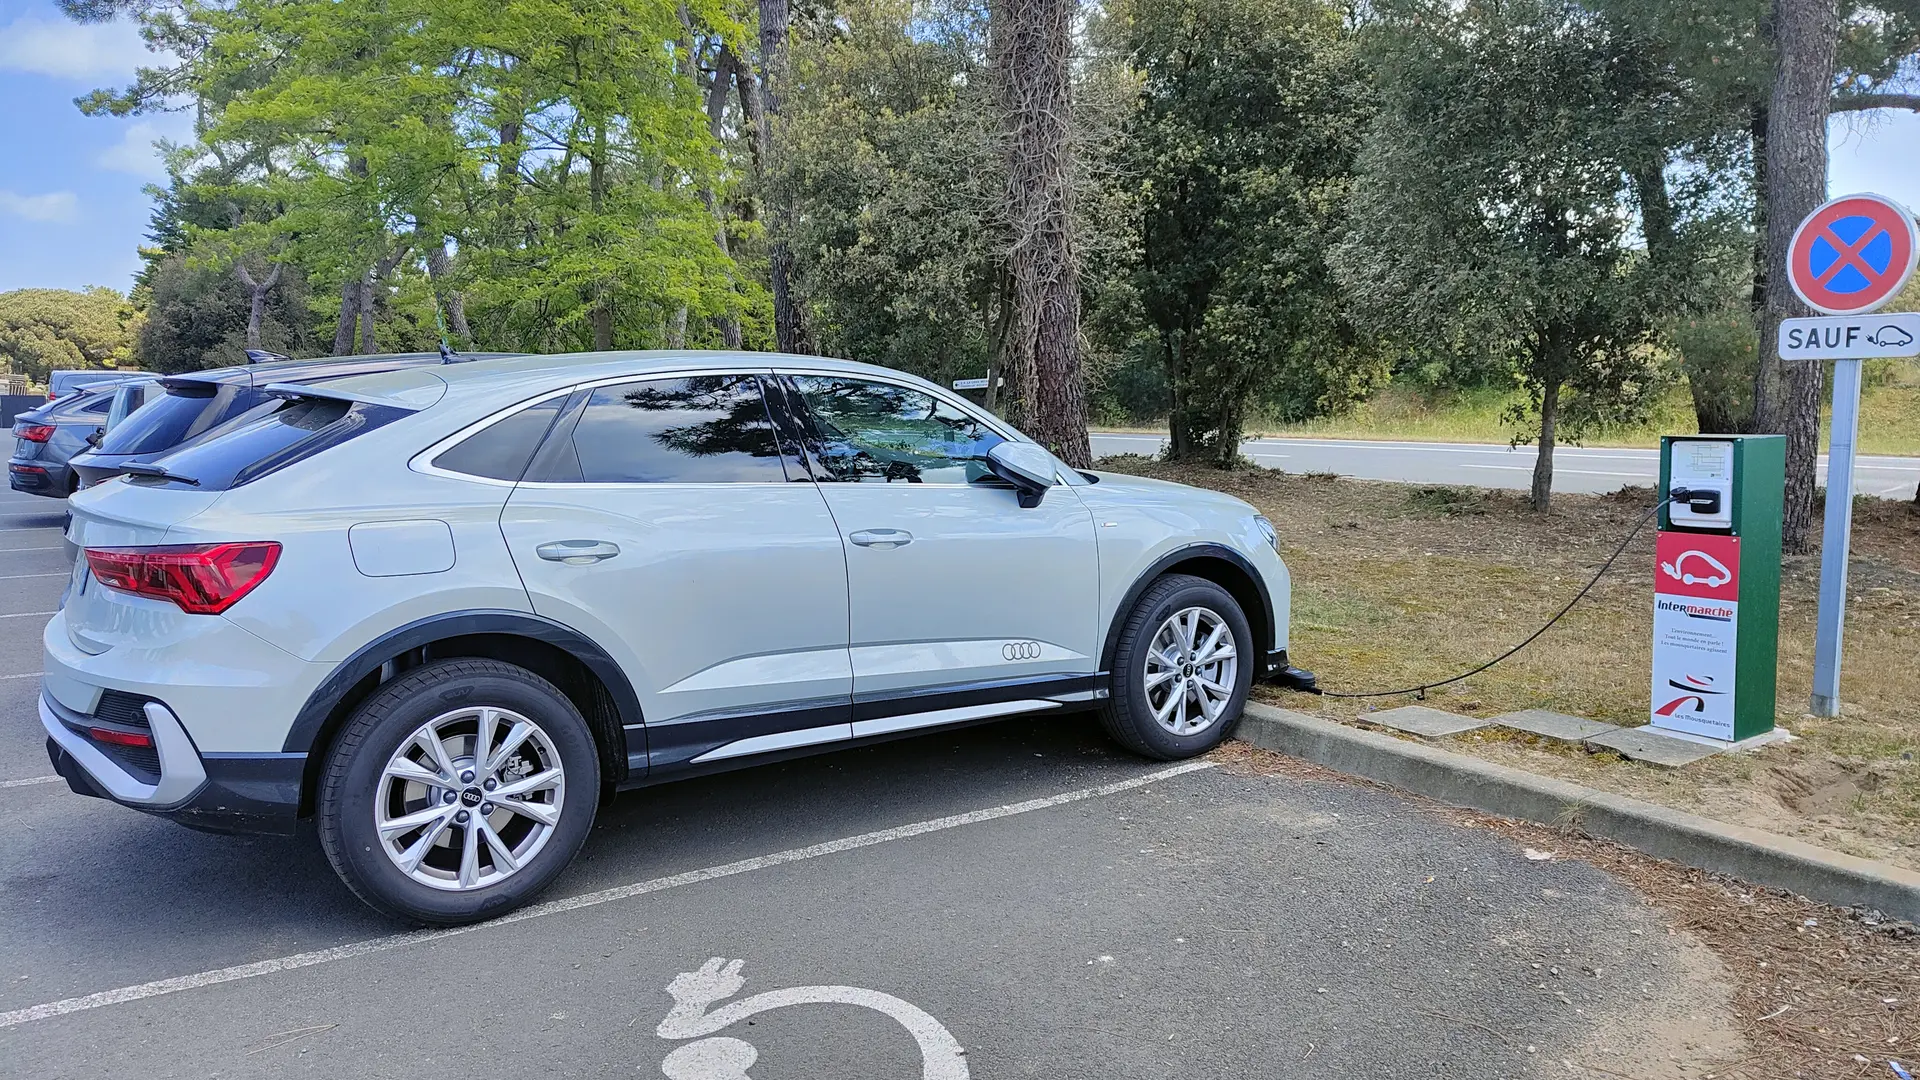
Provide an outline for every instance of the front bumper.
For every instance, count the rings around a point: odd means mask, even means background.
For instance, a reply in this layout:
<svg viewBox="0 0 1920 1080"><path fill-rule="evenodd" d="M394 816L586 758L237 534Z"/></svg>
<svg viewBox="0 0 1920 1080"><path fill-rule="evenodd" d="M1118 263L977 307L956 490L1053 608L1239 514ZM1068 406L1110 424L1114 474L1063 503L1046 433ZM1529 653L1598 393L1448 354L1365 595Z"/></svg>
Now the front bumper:
<svg viewBox="0 0 1920 1080"><path fill-rule="evenodd" d="M75 713L43 694L38 705L51 763L73 791L172 819L191 827L220 832L288 834L295 830L306 754L202 754L165 704L148 700L142 710L154 753L152 761L96 740L88 731L129 730L134 726Z"/></svg>

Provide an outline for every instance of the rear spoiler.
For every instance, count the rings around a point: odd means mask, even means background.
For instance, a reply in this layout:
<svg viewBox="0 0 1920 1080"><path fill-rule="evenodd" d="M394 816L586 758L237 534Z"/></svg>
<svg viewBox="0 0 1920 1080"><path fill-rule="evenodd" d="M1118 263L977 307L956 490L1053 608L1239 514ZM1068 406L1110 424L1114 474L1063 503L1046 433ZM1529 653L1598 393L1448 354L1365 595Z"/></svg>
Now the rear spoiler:
<svg viewBox="0 0 1920 1080"><path fill-rule="evenodd" d="M391 407L413 412L432 404L445 392L445 385L436 379L434 387L406 386L397 387L395 393L383 393L346 389L320 384L271 383L261 388L260 393L290 401L313 400L326 400Z"/></svg>

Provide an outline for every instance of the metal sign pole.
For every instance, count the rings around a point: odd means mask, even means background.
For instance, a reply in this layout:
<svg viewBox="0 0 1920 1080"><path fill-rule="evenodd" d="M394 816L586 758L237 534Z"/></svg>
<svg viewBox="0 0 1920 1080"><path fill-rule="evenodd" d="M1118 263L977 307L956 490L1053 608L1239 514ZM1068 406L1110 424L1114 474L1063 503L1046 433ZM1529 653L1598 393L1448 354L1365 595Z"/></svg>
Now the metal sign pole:
<svg viewBox="0 0 1920 1080"><path fill-rule="evenodd" d="M1832 413L1811 710L1817 716L1832 717L1840 714L1840 688L1841 660L1853 502L1853 476L1861 385L1861 359L1840 359L1834 364Z"/></svg>

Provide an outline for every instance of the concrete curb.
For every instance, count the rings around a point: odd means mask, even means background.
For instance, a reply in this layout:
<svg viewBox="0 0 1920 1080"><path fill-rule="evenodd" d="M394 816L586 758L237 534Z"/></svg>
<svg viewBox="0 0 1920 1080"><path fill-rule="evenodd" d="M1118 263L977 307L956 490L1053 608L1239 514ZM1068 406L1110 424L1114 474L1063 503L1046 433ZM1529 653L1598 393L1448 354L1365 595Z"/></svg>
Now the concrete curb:
<svg viewBox="0 0 1920 1080"><path fill-rule="evenodd" d="M1249 703L1236 736L1252 744L1451 804L1550 825L1573 825L1586 834L1613 840L1652 855L1841 906L1862 906L1905 921L1920 922L1920 874L1888 864L1842 854L1766 831L1729 824L1370 731L1258 703Z"/></svg>

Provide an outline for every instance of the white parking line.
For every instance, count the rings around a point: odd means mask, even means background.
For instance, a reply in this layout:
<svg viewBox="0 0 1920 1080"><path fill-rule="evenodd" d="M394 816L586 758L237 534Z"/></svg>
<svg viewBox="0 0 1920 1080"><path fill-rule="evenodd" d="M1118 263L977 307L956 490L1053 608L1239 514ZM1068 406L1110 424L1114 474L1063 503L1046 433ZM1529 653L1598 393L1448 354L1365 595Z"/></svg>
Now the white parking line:
<svg viewBox="0 0 1920 1080"><path fill-rule="evenodd" d="M71 572L63 572L0 576L0 580L20 580L38 578L57 578L70 576Z"/></svg>
<svg viewBox="0 0 1920 1080"><path fill-rule="evenodd" d="M74 1013L393 950L674 888L1030 812L1134 789L1187 773L1212 768L1211 762L1191 762L1128 780L872 832L530 906L489 922L470 926L416 931L110 990L0 1013L0 1029Z"/></svg>
<svg viewBox="0 0 1920 1080"><path fill-rule="evenodd" d="M12 680L34 678L39 678L43 676L44 672L37 671L17 674L0 675L0 680Z"/></svg>
<svg viewBox="0 0 1920 1080"><path fill-rule="evenodd" d="M61 782L63 777L56 775L51 775L14 780L0 781L0 789L7 789L55 783Z"/></svg>
<svg viewBox="0 0 1920 1080"><path fill-rule="evenodd" d="M51 546L28 547L22 548L0 547L0 553L12 553L46 551L54 551L63 550L63 545L55 545Z"/></svg>
<svg viewBox="0 0 1920 1080"><path fill-rule="evenodd" d="M49 617L58 612L48 611L46 612L31 612L7 614L0 614L0 619L5 619L27 617Z"/></svg>

